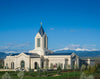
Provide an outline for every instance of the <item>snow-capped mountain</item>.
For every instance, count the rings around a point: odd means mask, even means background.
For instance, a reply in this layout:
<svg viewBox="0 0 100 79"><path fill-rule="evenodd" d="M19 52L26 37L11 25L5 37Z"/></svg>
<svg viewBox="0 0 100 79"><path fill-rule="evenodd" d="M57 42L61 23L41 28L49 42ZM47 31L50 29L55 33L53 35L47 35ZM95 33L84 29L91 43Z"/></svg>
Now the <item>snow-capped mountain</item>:
<svg viewBox="0 0 100 79"><path fill-rule="evenodd" d="M73 53L73 52L80 56L81 57L96 57L100 56L100 51L96 49L92 48L90 48L82 47L78 45L76 46L69 46L68 48L68 46L65 48L54 50L54 53Z"/></svg>
<svg viewBox="0 0 100 79"><path fill-rule="evenodd" d="M92 46L92 48L84 46L76 45L72 44L64 48L60 49L53 50L55 51L53 52L64 50L68 50L81 51L98 51L98 49L94 49Z"/></svg>

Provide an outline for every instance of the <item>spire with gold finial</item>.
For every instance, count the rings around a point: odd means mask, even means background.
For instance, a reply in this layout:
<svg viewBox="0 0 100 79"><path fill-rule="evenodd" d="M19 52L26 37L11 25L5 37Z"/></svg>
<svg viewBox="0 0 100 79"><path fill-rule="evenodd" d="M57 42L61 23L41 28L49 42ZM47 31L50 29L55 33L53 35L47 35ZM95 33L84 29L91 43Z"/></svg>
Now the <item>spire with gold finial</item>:
<svg viewBox="0 0 100 79"><path fill-rule="evenodd" d="M41 25L39 32L42 37L44 35L44 31L42 26L42 22L40 23Z"/></svg>
<svg viewBox="0 0 100 79"><path fill-rule="evenodd" d="M41 25L42 27L42 22L40 23Z"/></svg>

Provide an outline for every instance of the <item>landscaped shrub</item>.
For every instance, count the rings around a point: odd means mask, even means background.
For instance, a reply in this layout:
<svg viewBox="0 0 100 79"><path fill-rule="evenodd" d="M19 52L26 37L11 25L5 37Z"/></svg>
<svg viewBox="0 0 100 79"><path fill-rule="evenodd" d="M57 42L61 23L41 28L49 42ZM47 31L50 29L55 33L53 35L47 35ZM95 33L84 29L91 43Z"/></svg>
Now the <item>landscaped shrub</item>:
<svg viewBox="0 0 100 79"><path fill-rule="evenodd" d="M63 64L61 62L60 66L62 70L63 68Z"/></svg>
<svg viewBox="0 0 100 79"><path fill-rule="evenodd" d="M41 75L41 68L40 70L39 66L37 66L38 77L42 76Z"/></svg>
<svg viewBox="0 0 100 79"><path fill-rule="evenodd" d="M80 76L80 79L94 79L94 76L92 75L88 75L90 74L86 75L87 74L83 72Z"/></svg>
<svg viewBox="0 0 100 79"><path fill-rule="evenodd" d="M83 64L81 67L81 71L85 70L86 69L86 65Z"/></svg>
<svg viewBox="0 0 100 79"><path fill-rule="evenodd" d="M90 71L88 70L84 70L84 73L87 75L91 74L90 73Z"/></svg>
<svg viewBox="0 0 100 79"><path fill-rule="evenodd" d="M97 64L97 68L100 69L100 64Z"/></svg>
<svg viewBox="0 0 100 79"><path fill-rule="evenodd" d="M56 67L58 66L57 62L56 65L55 63Z"/></svg>
<svg viewBox="0 0 100 79"><path fill-rule="evenodd" d="M66 64L64 64L64 70L66 70Z"/></svg>
<svg viewBox="0 0 100 79"><path fill-rule="evenodd" d="M84 73L87 75L91 74L89 73L93 73L97 72L97 66L96 65L91 67L89 66L87 66L87 70L84 70Z"/></svg>
<svg viewBox="0 0 100 79"><path fill-rule="evenodd" d="M90 75L86 78L89 79L94 79L94 76L92 75Z"/></svg>
<svg viewBox="0 0 100 79"><path fill-rule="evenodd" d="M4 64L0 63L0 69L3 68L3 65Z"/></svg>
<svg viewBox="0 0 100 79"><path fill-rule="evenodd" d="M57 74L60 74L61 72L61 67L59 63L59 66L57 68Z"/></svg>
<svg viewBox="0 0 100 79"><path fill-rule="evenodd" d="M7 71L2 77L1 79L11 79L11 77L8 73Z"/></svg>
<svg viewBox="0 0 100 79"><path fill-rule="evenodd" d="M54 69L52 62L50 65L50 69Z"/></svg>
<svg viewBox="0 0 100 79"><path fill-rule="evenodd" d="M76 63L74 66L75 71L77 69L79 69L79 67Z"/></svg>
<svg viewBox="0 0 100 79"><path fill-rule="evenodd" d="M58 73L56 72L58 71L48 71L47 76L52 76Z"/></svg>
<svg viewBox="0 0 100 79"><path fill-rule="evenodd" d="M31 71L31 67L29 67L29 71Z"/></svg>
<svg viewBox="0 0 100 79"><path fill-rule="evenodd" d="M90 73L94 73L97 72L97 66L95 65L96 66L92 66L90 70Z"/></svg>
<svg viewBox="0 0 100 79"><path fill-rule="evenodd" d="M90 65L87 65L87 70L90 71L91 67Z"/></svg>
<svg viewBox="0 0 100 79"><path fill-rule="evenodd" d="M70 69L71 67L72 66L68 64L67 67L67 69Z"/></svg>
<svg viewBox="0 0 100 79"><path fill-rule="evenodd" d="M25 72L28 73L27 76L37 77L38 76L38 72L34 72L30 71L32 72ZM25 73L25 75L26 75L26 74Z"/></svg>
<svg viewBox="0 0 100 79"><path fill-rule="evenodd" d="M21 79L23 79L24 75L24 73L25 72L21 71L16 75Z"/></svg>
<svg viewBox="0 0 100 79"><path fill-rule="evenodd" d="M73 70L77 69L76 63L73 68L75 69Z"/></svg>
<svg viewBox="0 0 100 79"><path fill-rule="evenodd" d="M46 70L48 70L48 66L46 64L45 69Z"/></svg>
<svg viewBox="0 0 100 79"><path fill-rule="evenodd" d="M48 71L46 69L44 72L45 77L46 76L48 76Z"/></svg>
<svg viewBox="0 0 100 79"><path fill-rule="evenodd" d="M87 79L87 78L84 72L82 72L81 76L80 74L80 79Z"/></svg>

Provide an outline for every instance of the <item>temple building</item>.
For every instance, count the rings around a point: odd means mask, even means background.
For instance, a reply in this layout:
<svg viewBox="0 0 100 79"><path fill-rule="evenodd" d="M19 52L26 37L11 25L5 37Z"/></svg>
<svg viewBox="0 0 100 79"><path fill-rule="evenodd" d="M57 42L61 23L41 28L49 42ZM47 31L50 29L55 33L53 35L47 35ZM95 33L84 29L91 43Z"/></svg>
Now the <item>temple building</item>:
<svg viewBox="0 0 100 79"><path fill-rule="evenodd" d="M48 38L46 34L43 29L42 24L39 31L36 35L35 38L35 48L26 53L26 52L19 53L15 54L12 54L8 56L4 59L4 66L8 69L19 70L23 69L27 71L30 69L37 69L37 66L42 69L49 68L47 69L51 69L53 67L51 66L55 67L59 66L58 65L62 67L62 69L66 68L67 69L71 69L75 68L76 65L76 68L80 68L80 67L82 64L82 62L85 62L86 65L94 65L95 62L89 59L82 61L84 60L81 60L79 56L78 56L74 53L73 52L71 53L65 52L67 53L56 53L50 50L48 50Z"/></svg>

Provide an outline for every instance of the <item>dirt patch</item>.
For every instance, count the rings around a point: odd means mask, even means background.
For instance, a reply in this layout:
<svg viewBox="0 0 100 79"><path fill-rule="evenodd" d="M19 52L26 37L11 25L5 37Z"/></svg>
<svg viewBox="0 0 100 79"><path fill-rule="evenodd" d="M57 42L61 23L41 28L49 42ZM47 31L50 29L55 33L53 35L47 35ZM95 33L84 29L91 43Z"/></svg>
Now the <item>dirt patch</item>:
<svg viewBox="0 0 100 79"><path fill-rule="evenodd" d="M54 75L52 76L62 76L58 74Z"/></svg>

